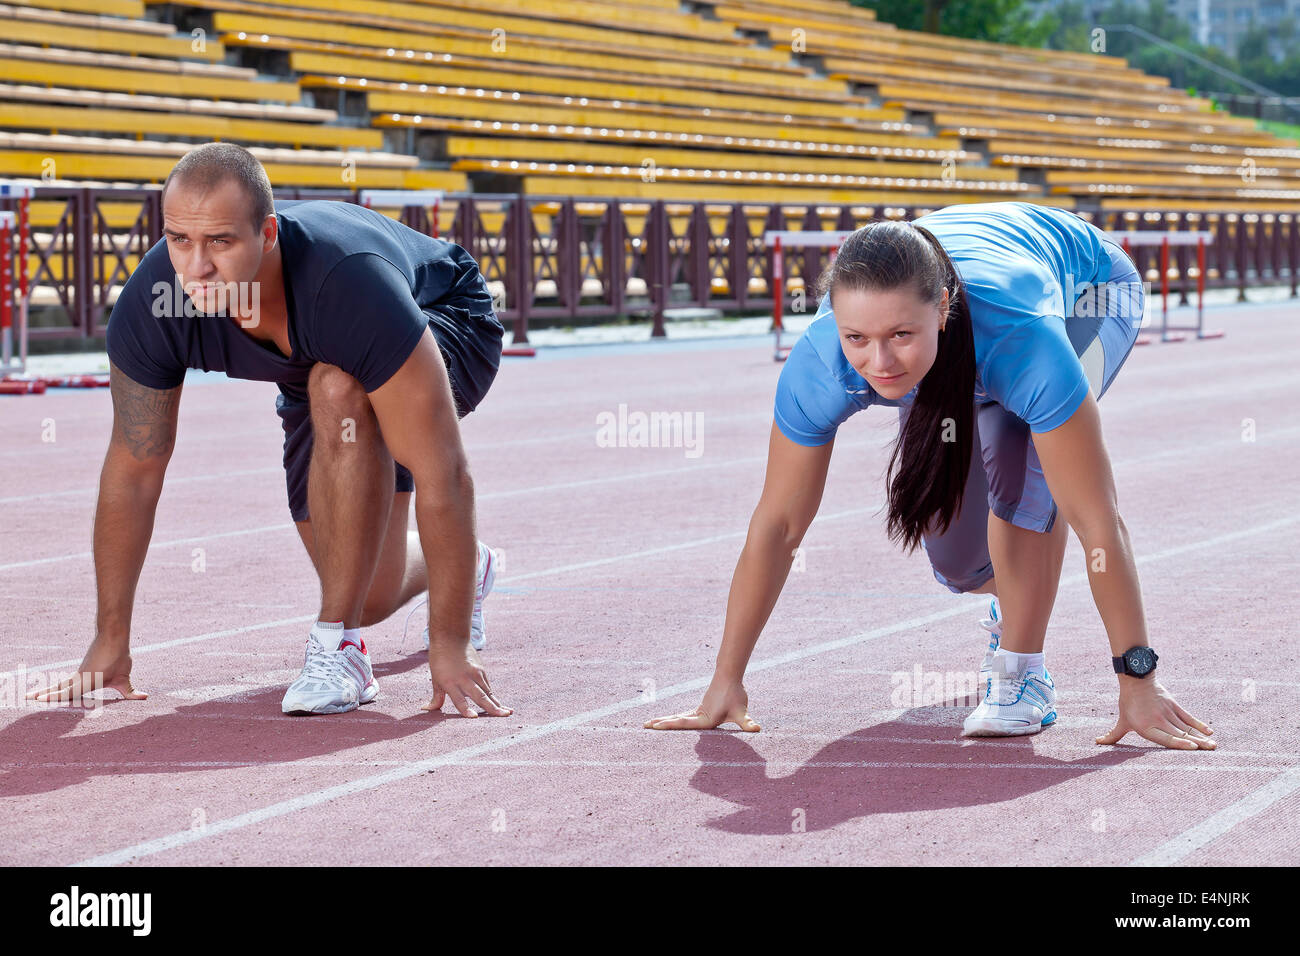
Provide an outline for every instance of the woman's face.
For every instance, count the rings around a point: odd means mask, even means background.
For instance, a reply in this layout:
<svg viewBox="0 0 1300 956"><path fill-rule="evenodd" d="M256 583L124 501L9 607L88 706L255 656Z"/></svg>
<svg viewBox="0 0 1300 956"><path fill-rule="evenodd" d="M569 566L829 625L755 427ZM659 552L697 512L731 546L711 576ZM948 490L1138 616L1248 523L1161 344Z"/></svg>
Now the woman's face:
<svg viewBox="0 0 1300 956"><path fill-rule="evenodd" d="M832 306L843 352L850 363L882 398L898 399L908 394L931 368L937 355L938 339L948 307L948 291L944 289L939 303L929 303L922 300L913 288L904 287L888 291L842 288L834 292Z"/></svg>

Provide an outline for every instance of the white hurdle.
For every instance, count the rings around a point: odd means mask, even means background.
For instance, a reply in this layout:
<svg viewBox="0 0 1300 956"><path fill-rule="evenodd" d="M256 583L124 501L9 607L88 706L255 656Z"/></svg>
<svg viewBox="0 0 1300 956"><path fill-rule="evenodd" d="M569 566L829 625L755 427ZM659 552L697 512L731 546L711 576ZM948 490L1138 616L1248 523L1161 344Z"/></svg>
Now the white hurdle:
<svg viewBox="0 0 1300 956"><path fill-rule="evenodd" d="M1178 232L1134 230L1106 233L1131 255L1131 248L1139 246L1161 246L1160 262L1162 303L1161 340L1167 342L1182 341L1184 332L1195 332L1198 339L1221 338L1224 332L1204 329L1205 253L1206 243L1214 240L1214 233L1207 231L1188 231ZM848 231L772 231L764 232L764 245L772 250L773 328L775 338L774 361L784 361L791 347L782 345L784 301L784 251L788 248L831 248L833 261L838 248L852 233ZM1195 326L1170 327L1168 317L1168 284L1169 250L1175 246L1195 246L1197 250L1197 321ZM1138 344L1145 344L1151 339L1139 335Z"/></svg>
<svg viewBox="0 0 1300 956"><path fill-rule="evenodd" d="M439 237L439 208L444 195L442 190L377 190L361 190L359 196L361 202L366 208L419 207L431 210L432 237Z"/></svg>

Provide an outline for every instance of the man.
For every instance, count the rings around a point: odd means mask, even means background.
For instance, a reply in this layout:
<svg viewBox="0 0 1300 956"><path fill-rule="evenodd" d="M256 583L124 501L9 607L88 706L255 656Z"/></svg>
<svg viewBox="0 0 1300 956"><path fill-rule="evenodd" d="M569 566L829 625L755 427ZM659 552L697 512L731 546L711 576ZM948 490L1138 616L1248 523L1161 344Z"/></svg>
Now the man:
<svg viewBox="0 0 1300 956"><path fill-rule="evenodd" d="M461 246L428 237L364 207L329 200L274 204L266 172L251 153L233 144L207 143L187 153L171 171L163 190L164 239L147 252L120 295L106 332L115 422L101 477L93 537L99 610L95 637L80 668L132 700L145 697L130 685L129 628L134 595L175 435L179 397L186 368L222 370L232 377L278 382L289 508L322 584L321 612L308 637L303 671L282 700L285 714L342 713L374 700L378 690L360 628L384 620L427 587L429 603L428 658L434 692L426 710L440 710L446 696L465 717L510 714L493 695L475 646L482 647L482 602L493 581L492 552L476 540L473 490L457 421L481 402L498 370L504 331L476 262ZM56 700L80 695L79 676L36 697ZM413 491L419 544L408 549L408 515Z"/></svg>

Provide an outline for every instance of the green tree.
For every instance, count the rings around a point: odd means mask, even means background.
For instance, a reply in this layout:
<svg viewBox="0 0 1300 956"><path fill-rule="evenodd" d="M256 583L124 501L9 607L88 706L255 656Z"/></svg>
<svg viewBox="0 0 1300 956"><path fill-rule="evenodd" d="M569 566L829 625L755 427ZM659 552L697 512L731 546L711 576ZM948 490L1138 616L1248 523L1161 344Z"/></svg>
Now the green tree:
<svg viewBox="0 0 1300 956"><path fill-rule="evenodd" d="M1105 54L1125 58L1134 67L1153 74L1168 77L1174 86L1213 90L1235 90L1235 85L1215 72L1132 33L1115 28L1129 25L1136 26L1180 48L1227 69L1249 76L1235 58L1216 48L1201 46L1192 35L1190 25L1170 12L1164 0L1113 0L1092 17L1087 17L1085 4L1075 2L1063 3L1055 8L1056 27L1047 36L1046 45L1054 49L1102 52L1094 48L1094 31L1100 30Z"/></svg>
<svg viewBox="0 0 1300 956"><path fill-rule="evenodd" d="M850 0L854 5L874 9L879 20L907 29L1017 45L1083 52L1101 52L1128 60L1134 68L1169 78L1173 86L1229 92L1250 92L1217 73L1133 33L1114 28L1131 24L1202 58L1288 96L1300 96L1300 26L1288 18L1273 28L1256 27L1243 38L1236 58L1215 47L1202 46L1194 38L1189 24L1169 11L1166 0L1111 0L1093 17L1085 0L1069 0L1050 6L1037 16L1024 0ZM1274 59L1270 49L1279 47L1287 53L1282 60Z"/></svg>
<svg viewBox="0 0 1300 956"><path fill-rule="evenodd" d="M855 5L873 9L880 21L894 24L900 28L996 42L1038 47L1043 45L1051 26L1050 18L1036 16L1025 0L896 0L851 0Z"/></svg>
<svg viewBox="0 0 1300 956"><path fill-rule="evenodd" d="M1295 39L1297 30L1295 21L1288 17L1272 28L1261 25L1253 26L1239 41L1237 51L1239 66L1238 72L1271 89L1288 96L1300 95L1300 50L1296 50ZM1275 40L1282 50L1288 51L1287 56L1281 60L1275 59L1271 51Z"/></svg>

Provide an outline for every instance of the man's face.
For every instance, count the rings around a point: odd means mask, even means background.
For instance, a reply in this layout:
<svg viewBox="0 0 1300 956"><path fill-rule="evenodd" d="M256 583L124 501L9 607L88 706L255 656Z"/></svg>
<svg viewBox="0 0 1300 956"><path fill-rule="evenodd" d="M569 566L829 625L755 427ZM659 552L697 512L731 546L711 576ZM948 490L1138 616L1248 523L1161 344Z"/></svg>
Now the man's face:
<svg viewBox="0 0 1300 956"><path fill-rule="evenodd" d="M173 182L167 189L163 210L164 232L173 269L181 278L186 293L199 311L208 314L231 309L234 303L253 301L246 286L259 272L264 255L275 246L276 222L274 215L267 217L260 230L254 229L249 209L249 199L234 179L227 179L206 192L189 186L183 181Z"/></svg>

